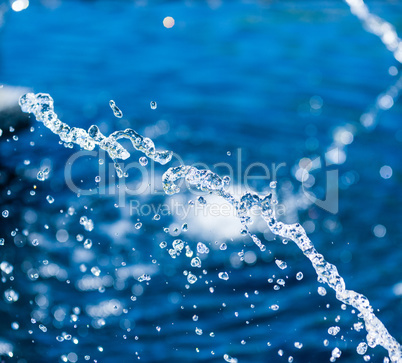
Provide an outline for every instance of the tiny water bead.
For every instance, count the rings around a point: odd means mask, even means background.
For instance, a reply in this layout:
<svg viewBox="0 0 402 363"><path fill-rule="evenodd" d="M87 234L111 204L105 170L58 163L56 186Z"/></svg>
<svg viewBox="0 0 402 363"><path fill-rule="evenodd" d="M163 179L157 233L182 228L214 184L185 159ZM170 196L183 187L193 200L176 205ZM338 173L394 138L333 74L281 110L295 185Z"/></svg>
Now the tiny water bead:
<svg viewBox="0 0 402 363"><path fill-rule="evenodd" d="M114 100L110 100L109 102L109 106L110 106L115 116L115 117L120 118L124 117L122 112L117 106L118 105L116 105Z"/></svg>
<svg viewBox="0 0 402 363"><path fill-rule="evenodd" d="M218 275L219 278L223 280L228 280L229 278L229 276L227 272L220 272Z"/></svg>
<svg viewBox="0 0 402 363"><path fill-rule="evenodd" d="M96 176L95 178L95 182L99 183L101 181L101 177L100 176Z"/></svg>
<svg viewBox="0 0 402 363"><path fill-rule="evenodd" d="M155 101L151 101L150 104L151 109L154 110L157 108L157 102Z"/></svg>
<svg viewBox="0 0 402 363"><path fill-rule="evenodd" d="M321 286L317 289L319 295L324 296L328 293L327 292L325 288Z"/></svg>
<svg viewBox="0 0 402 363"><path fill-rule="evenodd" d="M91 249L92 245L92 240L88 239L86 239L83 245L85 249Z"/></svg>
<svg viewBox="0 0 402 363"><path fill-rule="evenodd" d="M2 217L7 218L9 215L9 211L7 210L3 210L2 215Z"/></svg>
<svg viewBox="0 0 402 363"><path fill-rule="evenodd" d="M296 275L296 279L300 281L301 280L303 279L303 273L302 272L298 272Z"/></svg>
<svg viewBox="0 0 402 363"><path fill-rule="evenodd" d="M197 277L194 275L190 273L189 273L187 277L187 281L191 284L193 284L197 281Z"/></svg>
<svg viewBox="0 0 402 363"><path fill-rule="evenodd" d="M52 196L48 195L46 198L46 199L50 205L51 204L54 203L54 198Z"/></svg>
<svg viewBox="0 0 402 363"><path fill-rule="evenodd" d="M48 179L49 173L49 168L45 167L47 168L42 169L44 170L39 170L37 174L37 179L40 181L46 181L44 180Z"/></svg>
<svg viewBox="0 0 402 363"><path fill-rule="evenodd" d="M283 270L287 268L287 263L284 261L278 259L276 260L275 261L276 265L281 269Z"/></svg>
<svg viewBox="0 0 402 363"><path fill-rule="evenodd" d="M145 157L140 157L139 160L140 165L145 166L148 164L148 159Z"/></svg>

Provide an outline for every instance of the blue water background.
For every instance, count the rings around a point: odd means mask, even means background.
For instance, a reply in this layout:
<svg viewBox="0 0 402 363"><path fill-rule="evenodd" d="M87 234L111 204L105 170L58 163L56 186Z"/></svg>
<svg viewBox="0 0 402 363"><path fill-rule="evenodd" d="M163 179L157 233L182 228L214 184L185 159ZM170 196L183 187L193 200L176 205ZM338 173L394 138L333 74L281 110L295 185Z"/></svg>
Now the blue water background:
<svg viewBox="0 0 402 363"><path fill-rule="evenodd" d="M234 2L230 3L178 2L84 1L32 2L28 9L19 13L8 11L0 37L0 82L52 94L59 118L70 125L85 128L97 123L105 134L128 126L153 138L158 148L174 150L186 163L203 162L211 167L218 162L235 163L236 149L241 148L244 168L252 162L287 164L278 177L279 185L289 181L297 191L301 184L294 179L291 168L303 157L323 156L332 141L333 129L351 122L359 130L359 117L395 79L387 73L390 66L399 66L377 37L366 32L342 1ZM15 304L1 303L0 336L16 346L12 361L29 362L58 361L63 354L75 352L82 363L86 354L100 362L156 362L223 361L223 354L228 353L243 362L286 362L290 354L296 362L326 362L337 345L343 352L339 362L363 362L355 349L366 334L349 329L359 320L349 309L343 311L331 290L325 297L318 296L316 276L311 266L294 244L283 245L279 239L265 242L272 253L261 253L247 238L239 236L224 252L214 247L214 239L180 236L193 247L199 240L210 245L211 253L203 262L208 286L201 280L187 289L183 270L189 270L189 260L182 255L173 261L158 245L163 240L171 241L162 230L175 220L171 215L155 223L150 216L142 218L143 228L135 230L136 216L128 217L128 208L114 208L114 196L76 196L64 183L65 162L74 151L60 145L58 137L31 118L35 131L18 131L19 141L0 139L2 174L7 176L1 191L2 208L11 211L8 219L1 218L1 236L7 240L1 248L1 259L14 264L14 281L7 280L1 287L1 293L12 286L21 296ZM401 101L380 116L378 127L371 132L359 132L347 151L347 161L339 167L340 176L354 172L356 183L341 186L338 212L335 216L312 206L306 211L300 209L299 222L306 222L314 214L315 230L310 235L318 250L337 266L348 287L366 295L393 336L402 343L402 300L392 288L402 281L401 217L402 193ZM153 273L148 285L129 278L122 284L107 287L104 293L79 291L75 284L85 274L80 270L82 247L74 238L79 232L94 241L93 254L85 257L87 266L97 265L116 282L115 269L125 262L129 266L151 266ZM127 311L105 318L106 326L95 329L85 307L116 298ZM391 22L402 35L402 4L395 1L368 1L371 10ZM75 182L96 189L97 158L80 159L73 168ZM30 266L39 269L45 259L65 270L69 281L40 277L33 282L26 273ZM255 252L257 262L233 268L230 256L242 250ZM51 177L43 184L34 178L44 160L52 165ZM126 116L121 120L115 119L107 103L113 98ZM83 214L94 220L95 230L86 233L78 221ZM309 102L314 95L323 99L322 112L312 112ZM287 278L285 287L275 292L267 278ZM40 237L40 245L34 248L23 234L24 229ZM383 180L378 172L384 164L393 167L393 177ZM34 310L48 329L44 334L31 320ZM384 238L374 237L373 227L380 223L388 229ZM373 362L383 361L384 349L369 349ZM67 229L69 241L60 244L55 237L58 229ZM64 331L78 338L80 343L55 340ZM143 196L142 202L164 203L164 196ZM162 21L168 15L177 21L172 29L163 28ZM70 321L73 306L82 308L77 324ZM273 262L274 257L287 261L288 269L281 271ZM338 324L342 331L335 337L328 335L327 329ZM58 322L53 315L59 306L68 315ZM218 271L230 271L229 281L218 280ZM164 132L154 133L152 126L162 119ZM140 285L136 302L131 300L133 286ZM39 307L38 296L45 296L49 303ZM72 217L65 214L71 205L77 210ZM45 202L48 193L56 199L52 205ZM294 278L298 271L305 273L302 282ZM268 309L273 303L281 306L277 312ZM149 103L157 100L157 110L150 109ZM21 327L16 331L10 327L15 320ZM203 328L203 335L195 335L195 327ZM295 348L294 341L303 343L303 349ZM28 194L36 183L36 196ZM140 177L133 173L129 177L133 182ZM260 192L267 186L258 184L256 188ZM17 237L9 235L17 227ZM159 174L167 168L157 167ZM134 160L140 155L133 151Z"/></svg>

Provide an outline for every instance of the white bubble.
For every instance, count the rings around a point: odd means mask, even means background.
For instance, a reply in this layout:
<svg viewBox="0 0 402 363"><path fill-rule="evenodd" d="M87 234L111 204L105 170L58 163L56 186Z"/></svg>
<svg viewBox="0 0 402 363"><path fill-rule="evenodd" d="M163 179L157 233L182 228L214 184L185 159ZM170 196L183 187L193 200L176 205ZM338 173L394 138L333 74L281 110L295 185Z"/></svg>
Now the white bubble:
<svg viewBox="0 0 402 363"><path fill-rule="evenodd" d="M157 102L155 101L151 101L150 104L151 109L155 110L157 107Z"/></svg>

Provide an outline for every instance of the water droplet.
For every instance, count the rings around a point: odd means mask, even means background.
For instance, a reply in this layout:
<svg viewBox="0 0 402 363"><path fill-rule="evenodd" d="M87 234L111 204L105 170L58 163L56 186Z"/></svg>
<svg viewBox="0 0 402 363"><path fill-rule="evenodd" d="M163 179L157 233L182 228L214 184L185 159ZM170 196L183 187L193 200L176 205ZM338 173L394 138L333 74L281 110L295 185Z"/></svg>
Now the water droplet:
<svg viewBox="0 0 402 363"><path fill-rule="evenodd" d="M100 176L96 176L95 178L95 182L99 183L101 181L101 177Z"/></svg>
<svg viewBox="0 0 402 363"><path fill-rule="evenodd" d="M2 215L5 219L6 218L9 216L9 211L8 210L4 210L2 213Z"/></svg>
<svg viewBox="0 0 402 363"><path fill-rule="evenodd" d="M33 239L31 243L33 246L38 246L39 244L39 243L38 239Z"/></svg>
<svg viewBox="0 0 402 363"><path fill-rule="evenodd" d="M275 311L279 309L279 305L275 304L273 304L273 306L272 304L270 308Z"/></svg>
<svg viewBox="0 0 402 363"><path fill-rule="evenodd" d="M340 327L336 326L332 326L334 327L330 327L328 330L328 334L335 336L335 335L339 333L340 329Z"/></svg>
<svg viewBox="0 0 402 363"><path fill-rule="evenodd" d="M201 254L205 254L209 253L209 249L204 243L200 242L197 245L197 252Z"/></svg>
<svg viewBox="0 0 402 363"><path fill-rule="evenodd" d="M155 101L151 101L150 104L151 109L155 110L157 107L157 102Z"/></svg>
<svg viewBox="0 0 402 363"><path fill-rule="evenodd" d="M196 327L195 331L197 335L202 335L203 333L202 329L201 329L197 327Z"/></svg>
<svg viewBox="0 0 402 363"><path fill-rule="evenodd" d="M146 157L140 157L139 160L140 165L145 166L148 164L148 158Z"/></svg>
<svg viewBox="0 0 402 363"><path fill-rule="evenodd" d="M161 249L162 247L162 249L167 247L167 243L164 241L162 241L159 245Z"/></svg>
<svg viewBox="0 0 402 363"><path fill-rule="evenodd" d="M222 243L220 246L220 250L226 250L227 248L227 247L226 243Z"/></svg>
<svg viewBox="0 0 402 363"><path fill-rule="evenodd" d="M197 202L198 200L199 204L204 205L206 204L206 201L204 197L200 196L197 198Z"/></svg>
<svg viewBox="0 0 402 363"><path fill-rule="evenodd" d="M51 204L54 202L54 198L52 196L48 195L46 198L46 199L50 205Z"/></svg>
<svg viewBox="0 0 402 363"><path fill-rule="evenodd" d="M142 224L143 223L139 222L135 224L135 229L139 230L142 226Z"/></svg>
<svg viewBox="0 0 402 363"><path fill-rule="evenodd" d="M228 280L229 278L229 276L227 272L220 272L218 275L219 278L223 280Z"/></svg>
<svg viewBox="0 0 402 363"><path fill-rule="evenodd" d="M121 110L118 108L113 100L110 100L109 103L110 106L115 116L115 117L120 118L122 118L123 114Z"/></svg>
<svg viewBox="0 0 402 363"><path fill-rule="evenodd" d="M317 288L319 289L317 290L319 295L324 296L328 293L327 292L325 288L321 286Z"/></svg>
<svg viewBox="0 0 402 363"><path fill-rule="evenodd" d="M192 259L191 262L191 266L194 267L201 267L201 261L199 257L196 257Z"/></svg>
<svg viewBox="0 0 402 363"><path fill-rule="evenodd" d="M277 259L278 260L275 260L276 265L281 269L283 270L287 268L287 263L281 260Z"/></svg>
<svg viewBox="0 0 402 363"><path fill-rule="evenodd" d="M187 277L187 281L191 284L193 284L197 281L197 277L194 275L190 273L189 273Z"/></svg>
<svg viewBox="0 0 402 363"><path fill-rule="evenodd" d="M100 267L95 266L91 268L91 273L96 276L98 277L100 275L101 271L99 268Z"/></svg>
<svg viewBox="0 0 402 363"><path fill-rule="evenodd" d="M196 315L195 314L192 318L193 321L198 321L198 316Z"/></svg>
<svg viewBox="0 0 402 363"><path fill-rule="evenodd" d="M303 273L302 272L298 272L296 275L296 279L298 280L302 280L303 278Z"/></svg>
<svg viewBox="0 0 402 363"><path fill-rule="evenodd" d="M86 239L83 245L85 249L91 249L92 245L92 240L90 239Z"/></svg>
<svg viewBox="0 0 402 363"><path fill-rule="evenodd" d="M151 219L156 220L160 220L160 215L159 214L155 214L153 218Z"/></svg>
<svg viewBox="0 0 402 363"><path fill-rule="evenodd" d="M182 231L186 232L188 230L188 226L187 223L184 223L181 228L182 230Z"/></svg>
<svg viewBox="0 0 402 363"><path fill-rule="evenodd" d="M366 343L365 342L361 342L361 344L360 342L356 349L358 354L363 355L366 353L367 349L368 348Z"/></svg>
<svg viewBox="0 0 402 363"><path fill-rule="evenodd" d="M275 189L277 185L277 181L271 181L269 185L271 189Z"/></svg>
<svg viewBox="0 0 402 363"><path fill-rule="evenodd" d="M299 342L295 342L294 345L296 348L301 349L303 346L303 344Z"/></svg>

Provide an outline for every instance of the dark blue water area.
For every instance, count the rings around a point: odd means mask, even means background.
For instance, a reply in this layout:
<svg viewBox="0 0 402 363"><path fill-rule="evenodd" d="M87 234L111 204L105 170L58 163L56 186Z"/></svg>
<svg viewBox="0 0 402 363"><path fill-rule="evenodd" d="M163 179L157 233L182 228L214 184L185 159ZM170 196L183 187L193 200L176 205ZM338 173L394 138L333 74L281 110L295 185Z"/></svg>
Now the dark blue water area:
<svg viewBox="0 0 402 363"><path fill-rule="evenodd" d="M270 170L284 162L278 173L278 201L288 207L282 219L303 224L320 253L337 266L348 287L367 296L379 317L395 338L402 343L401 261L402 149L401 102L396 100L393 108L380 114L375 130L364 130L358 119L396 79L388 70L399 65L376 36L367 33L342 1L225 2L33 1L24 12L7 11L0 33L0 83L52 94L58 118L72 126L86 128L97 123L104 134L129 127L153 139L157 148L176 152L172 165L199 163L225 176L229 165L234 169L233 185L245 185L244 172L253 163L264 163ZM365 338L365 329L357 333L352 326L360 320L349 306L345 311L328 287L326 296L319 296L317 277L310 263L293 243L283 244L256 221L255 231L268 248L262 253L249 239L238 234L239 227L231 220L199 216L182 219L174 213L153 221L156 208L178 200L184 208L199 195L183 192L176 200L161 193L161 176L168 166L132 164L133 168L117 190L115 174L108 155L78 153L79 147L65 148L54 134L31 116L30 123L34 130L16 128L17 142L6 131L0 139L1 211L9 210L9 218L0 217L1 259L13 265L12 274L2 273L0 338L14 346L14 357L3 356L4 361L29 362L57 361L124 362L223 362L224 353L237 358L239 362L287 362L290 355L297 362L328 362L335 346L343 352L338 362L364 362L355 347ZM344 164L327 167L339 173L339 212L332 214L313 204L306 204L294 173L300 159L323 157L332 143L335 130L346 125L355 131L354 141L344 149L347 157ZM172 260L167 250L177 237L185 241L195 254L198 241L206 244L210 250L200 269L192 267L184 251ZM385 1L367 1L371 10L388 21L402 34L402 3ZM125 193L118 190L141 188L147 181L143 175L149 175L158 192ZM320 195L326 184L325 167L313 172L317 182L312 189ZM248 188L264 194L273 175L268 179L252 179ZM387 351L380 347L367 350L372 362L381 362ZM108 104L112 98L123 111L123 119L115 118ZM37 171L50 165L50 178L43 182L36 180ZM83 215L93 220L94 229L87 232L79 222ZM20 295L17 301L9 304L3 295L11 288ZM186 270L196 274L199 280L187 288ZM381 178L380 169L385 165L392 167L392 178ZM162 25L166 15L175 18L175 26L169 30ZM132 155L128 162L137 162L141 154L123 142ZM372 230L379 225L386 227L386 235L379 239ZM92 240L92 249L84 249L78 235ZM326 332L332 325L342 328L335 337ZM288 267L281 271L274 260L285 260ZM71 180L80 191L70 190L67 175L71 172ZM143 272L151 276L150 282L136 280ZM287 283L277 291L273 288L279 278ZM96 265L102 270L98 278L89 270ZM218 272L228 271L229 280L219 279ZM323 106L318 109L311 107L318 98ZM300 281L295 278L299 270L305 275ZM54 197L54 204L46 202L46 195ZM151 109L150 101L157 101L157 109ZM97 175L102 175L102 183L94 182ZM188 223L188 231L180 230L183 223ZM56 337L71 335L59 343ZM222 243L227 243L227 250L219 250ZM251 171L259 177L262 168ZM163 240L169 247L159 248Z"/></svg>

